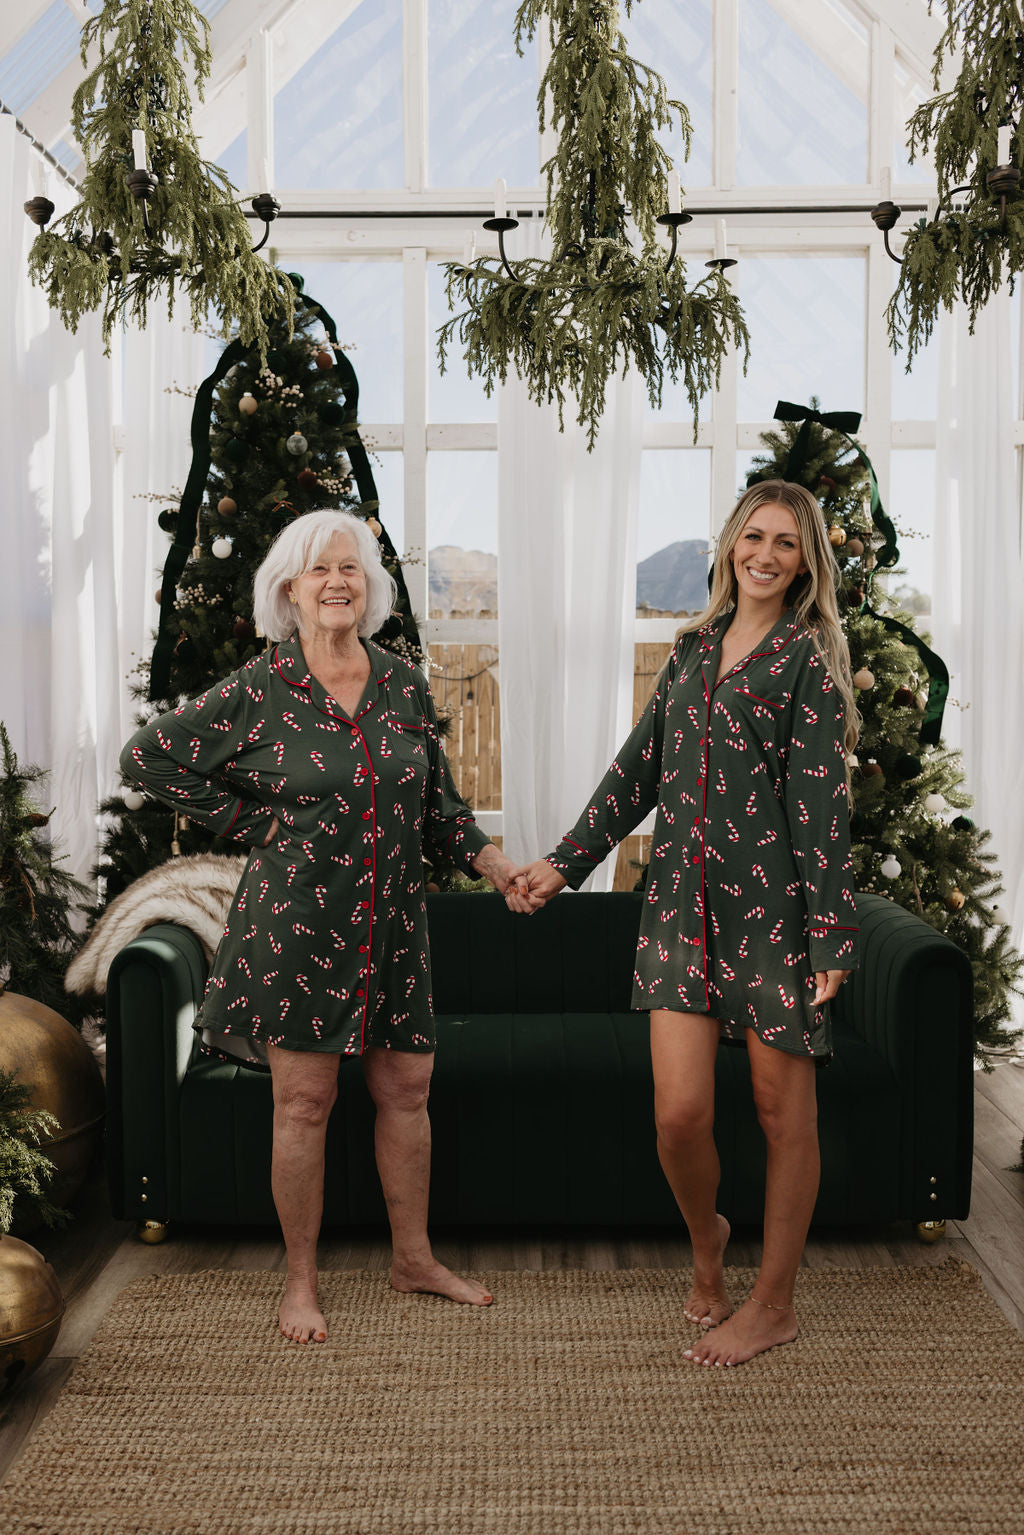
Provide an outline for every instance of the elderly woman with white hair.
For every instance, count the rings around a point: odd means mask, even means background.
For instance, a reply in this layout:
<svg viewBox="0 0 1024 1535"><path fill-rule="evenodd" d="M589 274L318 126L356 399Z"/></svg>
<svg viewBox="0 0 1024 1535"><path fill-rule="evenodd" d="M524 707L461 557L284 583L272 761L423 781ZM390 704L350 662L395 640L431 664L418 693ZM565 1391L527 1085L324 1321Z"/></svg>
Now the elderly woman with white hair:
<svg viewBox="0 0 1024 1535"><path fill-rule="evenodd" d="M294 1342L323 1341L328 1333L317 1295L316 1247L322 1215L326 1124L336 1096L340 1057L360 1055L376 1109L375 1148L394 1243L391 1282L400 1292L427 1291L479 1306L492 1300L481 1285L453 1274L433 1257L427 1234L430 1135L427 1100L435 1045L422 862L423 838L445 849L467 873L484 876L504 894L514 867L482 833L456 791L439 739L433 702L422 671L371 642L394 603L395 588L370 529L350 512L320 511L297 517L276 539L254 579L254 618L270 642L264 652L205 693L148 723L123 749L122 770L159 799L250 850L196 1022L206 1049L270 1068L274 1102L272 1188L289 1259L279 1318L280 1332Z"/></svg>

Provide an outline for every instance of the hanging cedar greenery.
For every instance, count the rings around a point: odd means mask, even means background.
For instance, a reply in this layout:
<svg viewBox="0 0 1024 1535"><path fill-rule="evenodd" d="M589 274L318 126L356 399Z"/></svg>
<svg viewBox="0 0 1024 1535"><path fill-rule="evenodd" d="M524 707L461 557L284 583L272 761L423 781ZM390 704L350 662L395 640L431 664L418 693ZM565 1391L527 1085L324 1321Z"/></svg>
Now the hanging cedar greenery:
<svg viewBox="0 0 1024 1535"><path fill-rule="evenodd" d="M717 265L688 292L685 265L678 257L666 272L667 252L656 238L656 218L668 208L669 158L655 136L678 116L688 154L691 132L686 106L668 98L662 77L627 54L619 26L616 0L525 0L517 12L515 39L519 54L546 17L551 51L538 96L541 131L549 120L560 135L557 150L543 168L547 178L546 226L553 243L553 258L517 261L514 277L494 259L447 265L449 308L468 304L438 331L442 371L453 343L459 341L469 373L481 376L488 394L513 371L521 376L536 403L556 402L561 422L567 396L573 397L593 448L609 381L632 365L644 376L652 407L660 405L664 374L684 384L696 423L701 396L717 386L723 359L732 348L749 352L749 336L739 302ZM642 249L635 252L628 227L630 212Z"/></svg>
<svg viewBox="0 0 1024 1535"><path fill-rule="evenodd" d="M220 168L202 159L191 125L191 100L201 98L210 69L209 24L191 0L107 0L100 12L85 23L81 43L82 65L88 66L90 49L98 50L99 60L76 91L72 102L72 129L87 162L78 205L38 235L30 251L29 272L67 328L74 332L84 314L100 309L106 350L116 326L126 317L145 327L150 304L163 295L170 314L179 296L187 299L195 329L206 327L213 310L225 335L236 331L247 345L266 345L265 314L291 313L292 291L286 276L253 252L250 229L231 182ZM145 132L149 168L159 180L148 204L152 238L146 233L140 204L129 189L133 129Z"/></svg>
<svg viewBox="0 0 1024 1535"><path fill-rule="evenodd" d="M910 159L932 149L940 204L949 204L953 190L966 185L961 206L920 221L907 234L899 282L886 313L894 351L905 345L908 369L916 352L928 341L941 307L951 312L958 299L967 305L972 331L976 316L1005 280L1011 284L1024 267L1024 203L1018 185L1005 200L988 179L998 165L997 137L1000 126L1012 128L1009 162L1019 172L1024 166L1024 137L1019 130L1024 102L1024 14L1017 0L944 0L947 24L934 56L933 83L938 93L919 107L908 122ZM962 66L953 88L939 92L944 55L962 53Z"/></svg>

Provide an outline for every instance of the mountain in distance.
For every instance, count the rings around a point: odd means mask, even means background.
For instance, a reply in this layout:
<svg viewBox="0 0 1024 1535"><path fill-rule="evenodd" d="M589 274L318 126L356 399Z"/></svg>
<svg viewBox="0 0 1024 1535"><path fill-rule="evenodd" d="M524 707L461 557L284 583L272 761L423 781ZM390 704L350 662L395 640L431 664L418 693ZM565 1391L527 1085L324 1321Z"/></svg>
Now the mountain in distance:
<svg viewBox="0 0 1024 1535"><path fill-rule="evenodd" d="M451 545L442 545L429 550L429 600L431 613L438 616L490 617L497 613L497 555L478 550L467 550ZM645 607L670 613L699 612L707 604L707 543L703 539L677 541L651 555L637 566L636 604L638 609Z"/></svg>
<svg viewBox="0 0 1024 1535"><path fill-rule="evenodd" d="M429 549L429 603L431 615L441 616L494 617L497 612L497 555L478 550L466 550L456 546L445 545Z"/></svg>
<svg viewBox="0 0 1024 1535"><path fill-rule="evenodd" d="M675 541L637 564L636 608L647 607L669 613L700 612L708 603L708 546L705 539Z"/></svg>

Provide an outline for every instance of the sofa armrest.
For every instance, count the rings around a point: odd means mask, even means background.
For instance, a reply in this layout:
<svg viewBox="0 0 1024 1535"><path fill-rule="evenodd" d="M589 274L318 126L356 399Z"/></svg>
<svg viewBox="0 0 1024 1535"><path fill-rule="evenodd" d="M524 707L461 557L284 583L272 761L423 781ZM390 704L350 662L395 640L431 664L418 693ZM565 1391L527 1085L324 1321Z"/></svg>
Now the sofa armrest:
<svg viewBox="0 0 1024 1535"><path fill-rule="evenodd" d="M191 931L171 924L158 924L131 941L115 958L107 980L107 1011L108 1170L113 1211L117 1217L165 1221L179 1212L180 1162L178 1092L194 1050L193 1022L204 991L208 965L200 943Z"/></svg>
<svg viewBox="0 0 1024 1535"><path fill-rule="evenodd" d="M876 894L857 894L860 929L860 967L840 990L835 1011L837 1021L845 1022L884 1058L898 1082L905 1107L903 1162L918 1219L965 1217L969 1207L973 1144L973 984L970 962L962 950L916 915Z"/></svg>

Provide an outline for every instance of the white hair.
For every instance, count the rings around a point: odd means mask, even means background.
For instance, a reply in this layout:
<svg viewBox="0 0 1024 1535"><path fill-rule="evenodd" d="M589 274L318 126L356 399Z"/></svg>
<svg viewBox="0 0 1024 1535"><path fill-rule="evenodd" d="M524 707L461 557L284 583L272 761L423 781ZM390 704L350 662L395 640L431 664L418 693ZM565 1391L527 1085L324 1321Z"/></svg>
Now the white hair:
<svg viewBox="0 0 1024 1535"><path fill-rule="evenodd" d="M358 626L358 633L366 637L378 631L392 611L397 594L396 582L382 564L379 543L366 523L349 511L321 510L300 515L287 524L271 545L254 578L253 616L258 630L274 642L288 639L297 629L298 609L289 599L287 584L312 567L334 537L340 534L352 535L366 580L367 596L366 607Z"/></svg>

